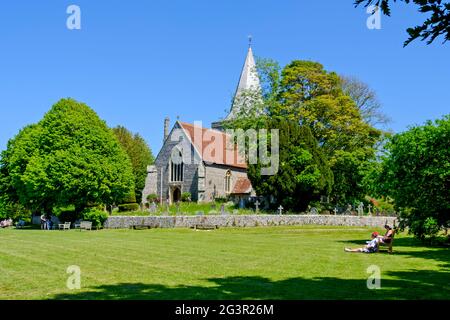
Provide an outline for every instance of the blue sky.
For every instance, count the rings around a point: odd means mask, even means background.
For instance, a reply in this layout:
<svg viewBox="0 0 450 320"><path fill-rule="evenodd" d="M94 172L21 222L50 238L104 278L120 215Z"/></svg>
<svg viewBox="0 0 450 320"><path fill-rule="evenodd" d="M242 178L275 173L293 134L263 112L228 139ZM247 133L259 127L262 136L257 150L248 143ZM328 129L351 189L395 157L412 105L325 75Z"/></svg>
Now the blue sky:
<svg viewBox="0 0 450 320"><path fill-rule="evenodd" d="M406 48L401 47L407 36L406 28L417 24L425 18L412 5L396 4L393 8L393 17L382 17L382 30L369 30L366 26L367 14L364 8L353 8L353 0L291 1L256 0L238 1L185 0L167 1L71 0L51 0L29 1L17 0L2 3L0 7L0 150L5 148L7 141L25 125L39 121L52 104L64 97L72 97L89 105L111 126L120 124L144 136L156 154L161 145L164 116L170 116L173 122L178 115L182 121L202 120L205 126L224 116L236 87L247 49L247 35L253 34L253 48L256 56L275 59L284 65L295 59L307 59L321 62L327 70L357 77L370 85L378 94L386 114L392 118L391 129L397 132L404 130L407 126L438 118L449 112L450 68L450 44L441 45L442 40L428 46L418 40ZM66 9L71 3L81 7L81 30L67 30L66 25Z"/></svg>

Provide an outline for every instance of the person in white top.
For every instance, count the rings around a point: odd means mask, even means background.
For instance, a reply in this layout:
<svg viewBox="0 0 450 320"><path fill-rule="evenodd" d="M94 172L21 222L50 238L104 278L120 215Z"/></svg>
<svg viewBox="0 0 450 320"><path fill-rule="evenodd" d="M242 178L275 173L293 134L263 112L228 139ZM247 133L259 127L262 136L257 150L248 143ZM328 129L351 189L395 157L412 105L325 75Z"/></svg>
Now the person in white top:
<svg viewBox="0 0 450 320"><path fill-rule="evenodd" d="M372 240L371 241L367 241L367 245L361 248L352 249L348 248L343 249L347 252L354 252L369 253L373 253L378 251L379 241L380 243L379 233L377 232L373 232L371 236Z"/></svg>

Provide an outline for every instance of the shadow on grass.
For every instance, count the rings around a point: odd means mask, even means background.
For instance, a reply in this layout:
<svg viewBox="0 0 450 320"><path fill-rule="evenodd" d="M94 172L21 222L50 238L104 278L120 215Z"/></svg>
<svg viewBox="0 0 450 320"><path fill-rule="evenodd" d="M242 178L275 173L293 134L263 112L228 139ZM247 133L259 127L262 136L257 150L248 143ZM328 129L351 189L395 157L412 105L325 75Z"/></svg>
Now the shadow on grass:
<svg viewBox="0 0 450 320"><path fill-rule="evenodd" d="M364 300L381 299L450 299L450 272L420 271L416 272L393 272L388 274L398 279L381 279L381 289L375 290L368 290L366 279L316 278L312 279L300 278L292 278L278 281L274 281L263 277L251 276L216 278L207 279L209 286L181 286L171 287L159 284L125 283L86 288L89 292L81 292L69 294L60 294L53 296L53 299L63 300L70 299L95 300L190 300L211 300L272 299L276 300L283 299L287 300L332 299L360 299Z"/></svg>

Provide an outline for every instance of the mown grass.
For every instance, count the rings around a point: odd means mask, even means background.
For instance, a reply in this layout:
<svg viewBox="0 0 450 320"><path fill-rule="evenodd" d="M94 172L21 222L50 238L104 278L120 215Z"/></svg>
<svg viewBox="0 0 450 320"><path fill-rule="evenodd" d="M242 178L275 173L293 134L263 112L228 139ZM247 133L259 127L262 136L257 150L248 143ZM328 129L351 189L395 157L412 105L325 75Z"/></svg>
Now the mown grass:
<svg viewBox="0 0 450 320"><path fill-rule="evenodd" d="M450 299L450 253L448 248L425 247L411 238L403 234L398 235L394 243L394 253L360 254L344 253L343 248L347 246L362 246L372 230L367 228L333 227L296 227L223 228L215 231L196 231L189 229L118 230L82 231L0 230L0 299ZM66 287L67 267L75 264L81 268L81 290L70 290ZM381 271L381 289L371 290L367 289L367 267L377 265Z"/></svg>

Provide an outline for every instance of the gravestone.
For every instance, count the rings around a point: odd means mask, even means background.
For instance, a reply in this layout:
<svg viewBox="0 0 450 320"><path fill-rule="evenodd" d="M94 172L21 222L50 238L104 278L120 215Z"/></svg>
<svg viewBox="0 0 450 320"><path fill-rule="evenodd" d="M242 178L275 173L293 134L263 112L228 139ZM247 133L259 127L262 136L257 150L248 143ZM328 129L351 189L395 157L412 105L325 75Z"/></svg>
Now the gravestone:
<svg viewBox="0 0 450 320"><path fill-rule="evenodd" d="M357 211L359 216L362 216L364 213L364 205L361 201L360 204L358 206Z"/></svg>
<svg viewBox="0 0 450 320"><path fill-rule="evenodd" d="M318 215L318 210L314 207L311 208L309 213L312 215Z"/></svg>
<svg viewBox="0 0 450 320"><path fill-rule="evenodd" d="M259 207L260 203L257 199L256 201L255 204L255 212L258 213L259 213Z"/></svg>
<svg viewBox="0 0 450 320"><path fill-rule="evenodd" d="M336 214L337 216L338 209L335 207L333 211L335 216Z"/></svg>
<svg viewBox="0 0 450 320"><path fill-rule="evenodd" d="M282 214L284 208L280 205L278 209L279 211L279 215L283 215Z"/></svg>
<svg viewBox="0 0 450 320"><path fill-rule="evenodd" d="M348 204L347 208L345 212L345 215L352 215L352 205Z"/></svg>
<svg viewBox="0 0 450 320"><path fill-rule="evenodd" d="M157 207L155 203L153 201L152 204L150 206L150 213L154 213L152 214L156 213Z"/></svg>
<svg viewBox="0 0 450 320"><path fill-rule="evenodd" d="M225 215L226 214L225 210L225 206L226 205L222 204L220 210L221 215Z"/></svg>
<svg viewBox="0 0 450 320"><path fill-rule="evenodd" d="M368 206L368 215L371 216L372 216L372 212L371 211L372 206L370 203Z"/></svg>

